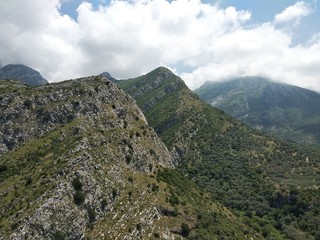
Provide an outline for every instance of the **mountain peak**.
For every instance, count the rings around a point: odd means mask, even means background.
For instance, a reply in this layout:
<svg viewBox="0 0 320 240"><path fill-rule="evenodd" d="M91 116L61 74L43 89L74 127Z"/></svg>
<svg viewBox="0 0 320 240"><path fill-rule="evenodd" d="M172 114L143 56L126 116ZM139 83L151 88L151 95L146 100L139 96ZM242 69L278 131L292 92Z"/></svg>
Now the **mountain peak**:
<svg viewBox="0 0 320 240"><path fill-rule="evenodd" d="M116 82L118 80L116 78L112 77L112 76L109 72L105 71L107 72L104 72L98 75L104 77L109 80L113 82Z"/></svg>
<svg viewBox="0 0 320 240"><path fill-rule="evenodd" d="M176 75L170 70L164 67L158 67L152 71L142 76L137 78L120 81L118 85L124 89L132 96L137 100L138 104L141 104L142 111L150 108L163 97L170 93L174 92L181 88L187 88L187 87L181 78ZM139 99L139 96L147 95L148 93L152 94L151 99L143 98L145 99ZM154 91L156 88L156 94Z"/></svg>
<svg viewBox="0 0 320 240"><path fill-rule="evenodd" d="M17 80L21 81L28 85L36 86L40 85L44 85L48 84L48 81L42 77L40 73L37 71L28 66L21 64L8 64L0 69L0 79Z"/></svg>
<svg viewBox="0 0 320 240"><path fill-rule="evenodd" d="M154 75L158 75L158 76L163 78L165 80L169 78L177 77L179 76L177 76L169 69L165 67L161 66L157 68L146 74L146 76Z"/></svg>
<svg viewBox="0 0 320 240"><path fill-rule="evenodd" d="M223 82L207 82L195 91L202 99L210 104L243 121L250 126L267 132L274 135L304 144L317 144L320 140L318 132L319 127L318 120L320 113L318 106L320 99L320 95L312 91L283 83L278 83L262 77L245 77Z"/></svg>

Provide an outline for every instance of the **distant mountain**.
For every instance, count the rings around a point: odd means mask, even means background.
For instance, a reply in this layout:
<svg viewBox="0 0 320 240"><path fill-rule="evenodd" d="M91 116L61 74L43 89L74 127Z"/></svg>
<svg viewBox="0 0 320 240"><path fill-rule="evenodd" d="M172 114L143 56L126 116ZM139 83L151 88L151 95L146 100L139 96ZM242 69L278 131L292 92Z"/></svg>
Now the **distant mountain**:
<svg viewBox="0 0 320 240"><path fill-rule="evenodd" d="M320 229L318 225L320 208L319 201L319 180L320 154L318 150L310 147L302 148L293 143L278 140L251 128L204 102L186 86L182 80L168 69L161 67L145 75L116 83L134 97L138 105L144 113L149 123L156 131L178 162L178 170L203 189L211 193L213 198L230 208L247 224L251 226L267 239L320 239ZM195 226L193 239L225 239L212 229L216 222L213 217L214 224L206 225L206 235L200 235L200 230ZM226 239L243 239L235 234ZM221 234L224 229L220 229Z"/></svg>
<svg viewBox="0 0 320 240"><path fill-rule="evenodd" d="M104 72L100 74L99 75L103 77L104 77L109 80L113 82L114 82L118 81L116 78L112 77L110 73L108 72Z"/></svg>
<svg viewBox="0 0 320 240"><path fill-rule="evenodd" d="M309 90L298 87L285 84L276 83L264 78L256 77L246 77L224 82L208 82L194 91L202 99L213 106L225 111L228 114L244 122L250 126L264 131L275 136L283 138L303 144L320 144L320 94Z"/></svg>
<svg viewBox="0 0 320 240"><path fill-rule="evenodd" d="M40 85L44 85L49 84L47 80L43 78L39 72L27 66L20 64L8 64L0 69L0 79L15 80L19 80L23 82L28 85L36 86Z"/></svg>

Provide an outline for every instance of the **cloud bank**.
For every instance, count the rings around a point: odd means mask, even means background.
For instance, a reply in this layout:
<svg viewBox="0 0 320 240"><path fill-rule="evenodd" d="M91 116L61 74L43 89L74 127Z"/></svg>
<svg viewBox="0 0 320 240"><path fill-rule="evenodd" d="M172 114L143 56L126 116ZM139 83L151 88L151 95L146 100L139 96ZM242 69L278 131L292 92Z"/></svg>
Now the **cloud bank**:
<svg viewBox="0 0 320 240"><path fill-rule="evenodd" d="M133 77L147 72L160 65L171 67L184 79L189 87L196 88L206 81L216 81L251 75L257 75L292 84L320 91L320 35L316 34L305 46L292 44L293 31L289 29L298 25L302 18L312 13L314 9L303 1L298 2L276 15L272 21L253 25L250 11L240 11L233 7L221 8L217 5L207 4L197 0L178 0L169 2L165 0L112 1L108 6L93 7L88 1L80 4L77 10L77 21L60 13L60 0L16 0L14 1L0 1L0 60L3 65L9 63L22 63L37 69L50 81L56 81L101 73L107 71L119 78Z"/></svg>

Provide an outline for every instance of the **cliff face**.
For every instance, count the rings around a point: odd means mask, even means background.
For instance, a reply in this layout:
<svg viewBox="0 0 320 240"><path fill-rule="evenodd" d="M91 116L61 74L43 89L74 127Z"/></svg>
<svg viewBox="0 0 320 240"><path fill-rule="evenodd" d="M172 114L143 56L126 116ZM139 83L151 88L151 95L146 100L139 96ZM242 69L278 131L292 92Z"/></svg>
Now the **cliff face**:
<svg viewBox="0 0 320 240"><path fill-rule="evenodd" d="M1 195L0 208L0 235L5 239L65 239L80 239L99 222L107 218L117 226L117 222L123 223L132 231L117 231L104 225L104 233L100 236L99 229L95 229L96 238L107 233L111 236L132 239L143 236L157 226L154 222L159 220L161 216L158 209L157 194L150 190L156 183L155 179L148 176L156 174L161 167L173 167L171 157L166 147L148 125L144 116L136 105L133 99L108 80L101 77L91 77L34 88L28 87L13 81L2 81L0 87L0 106L1 110L0 123L0 191ZM161 231L170 238L169 227L163 227Z"/></svg>

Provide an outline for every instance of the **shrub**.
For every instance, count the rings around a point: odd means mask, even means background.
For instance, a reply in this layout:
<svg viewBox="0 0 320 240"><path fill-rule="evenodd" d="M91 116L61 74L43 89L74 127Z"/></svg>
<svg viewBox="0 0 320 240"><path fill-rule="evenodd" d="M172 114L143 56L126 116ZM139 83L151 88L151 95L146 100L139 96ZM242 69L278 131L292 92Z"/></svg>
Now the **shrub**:
<svg viewBox="0 0 320 240"><path fill-rule="evenodd" d="M154 238L160 238L160 234L156 232L156 233L153 234Z"/></svg>
<svg viewBox="0 0 320 240"><path fill-rule="evenodd" d="M133 158L129 155L128 154L125 158L127 164L129 165L132 159Z"/></svg>
<svg viewBox="0 0 320 240"><path fill-rule="evenodd" d="M72 184L75 190L78 191L82 190L82 187L83 185L80 180L79 177L75 177L72 182Z"/></svg>
<svg viewBox="0 0 320 240"><path fill-rule="evenodd" d="M139 223L136 225L136 229L140 232L142 229L142 225L143 224Z"/></svg>
<svg viewBox="0 0 320 240"><path fill-rule="evenodd" d="M89 222L94 222L96 218L96 214L95 209L91 208L89 208L87 212L88 212Z"/></svg>
<svg viewBox="0 0 320 240"><path fill-rule="evenodd" d="M131 190L130 192L129 190L128 195L129 202L131 202L132 192Z"/></svg>
<svg viewBox="0 0 320 240"><path fill-rule="evenodd" d="M149 163L148 168L149 166L149 171L152 172L153 166L153 164Z"/></svg>
<svg viewBox="0 0 320 240"><path fill-rule="evenodd" d="M118 194L117 189L113 188L112 191L112 198L115 199Z"/></svg>
<svg viewBox="0 0 320 240"><path fill-rule="evenodd" d="M169 203L173 206L175 206L179 204L180 202L178 196L175 194L171 194L171 196L169 198Z"/></svg>
<svg viewBox="0 0 320 240"><path fill-rule="evenodd" d="M6 165L0 165L0 173L6 171L8 169Z"/></svg>
<svg viewBox="0 0 320 240"><path fill-rule="evenodd" d="M26 108L30 108L31 104L32 106L32 101L30 99L26 99L28 100L25 100L23 104Z"/></svg>
<svg viewBox="0 0 320 240"><path fill-rule="evenodd" d="M74 200L75 204L79 206L80 205L84 202L85 198L85 196L82 192L78 190L78 191L75 192L74 196Z"/></svg>
<svg viewBox="0 0 320 240"><path fill-rule="evenodd" d="M63 240L67 239L64 233L58 230L59 231L54 232L52 235L52 239L55 240Z"/></svg>
<svg viewBox="0 0 320 240"><path fill-rule="evenodd" d="M107 200L104 198L101 202L101 207L103 211L104 211L107 205Z"/></svg>
<svg viewBox="0 0 320 240"><path fill-rule="evenodd" d="M25 185L27 186L31 184L33 180L31 179L33 178L29 177L26 179L26 181Z"/></svg>
<svg viewBox="0 0 320 240"><path fill-rule="evenodd" d="M159 190L159 186L157 184L153 183L152 182L151 189L153 192L158 192Z"/></svg>
<svg viewBox="0 0 320 240"><path fill-rule="evenodd" d="M187 237L188 236L190 232L190 228L188 224L184 223L182 223L181 226L181 232L182 236Z"/></svg>
<svg viewBox="0 0 320 240"><path fill-rule="evenodd" d="M128 177L128 181L131 182L135 181L134 180L133 177L129 176L131 177Z"/></svg>

